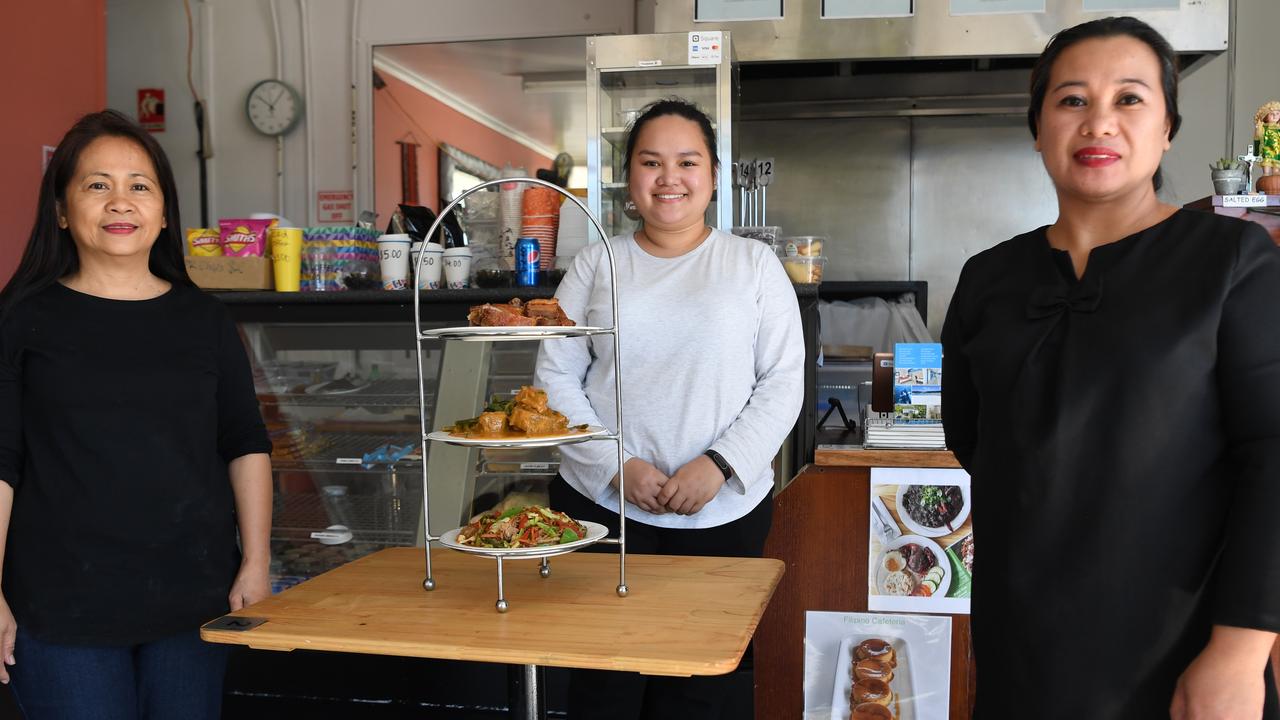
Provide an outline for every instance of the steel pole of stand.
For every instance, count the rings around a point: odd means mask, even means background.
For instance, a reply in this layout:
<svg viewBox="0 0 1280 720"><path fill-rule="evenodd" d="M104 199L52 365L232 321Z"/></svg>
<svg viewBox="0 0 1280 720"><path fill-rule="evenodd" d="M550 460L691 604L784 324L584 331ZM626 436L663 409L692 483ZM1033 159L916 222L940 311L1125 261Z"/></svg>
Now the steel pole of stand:
<svg viewBox="0 0 1280 720"><path fill-rule="evenodd" d="M545 669L539 665L527 664L508 666L509 688L509 706L507 716L511 720L546 720L545 694L542 688L545 684Z"/></svg>

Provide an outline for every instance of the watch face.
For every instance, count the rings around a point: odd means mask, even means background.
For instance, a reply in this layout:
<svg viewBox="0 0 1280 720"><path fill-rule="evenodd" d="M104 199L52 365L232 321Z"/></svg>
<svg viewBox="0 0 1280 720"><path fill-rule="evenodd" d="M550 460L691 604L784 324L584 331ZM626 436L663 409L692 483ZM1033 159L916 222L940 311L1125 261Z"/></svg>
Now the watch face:
<svg viewBox="0 0 1280 720"><path fill-rule="evenodd" d="M266 80L256 85L250 93L246 105L246 111L252 124L258 131L268 135L279 135L292 128L299 116L299 99L289 86L280 81Z"/></svg>

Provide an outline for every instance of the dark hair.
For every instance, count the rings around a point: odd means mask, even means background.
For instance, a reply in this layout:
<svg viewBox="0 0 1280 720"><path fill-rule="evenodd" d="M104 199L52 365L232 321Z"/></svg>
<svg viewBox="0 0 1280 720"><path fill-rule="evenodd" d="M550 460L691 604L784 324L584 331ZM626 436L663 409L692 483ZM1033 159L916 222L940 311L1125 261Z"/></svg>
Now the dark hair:
<svg viewBox="0 0 1280 720"><path fill-rule="evenodd" d="M59 205L65 208L66 192L84 149L100 137L118 137L135 142L147 153L154 167L162 194L166 224L150 250L149 269L155 275L175 285L193 286L185 266L177 190L172 170L163 149L153 137L125 115L113 110L104 110L81 117L64 136L55 150L42 178L34 223L22 257L14 274L0 293L0 313L6 312L24 298L79 269L78 252L69 230L59 227Z"/></svg>
<svg viewBox="0 0 1280 720"><path fill-rule="evenodd" d="M1031 99L1027 114L1029 128L1034 139L1038 136L1038 125L1053 65L1064 50L1084 40L1122 36L1131 37L1148 45L1156 56L1160 66L1162 87L1166 108L1166 115L1170 125L1169 140L1173 140L1181 124L1182 118L1178 111L1177 99L1179 73L1176 54L1166 39L1147 23L1132 17L1123 16L1104 18L1083 23L1059 32L1052 37L1032 68L1030 90ZM1161 172L1158 167L1152 182L1158 191L1162 184Z"/></svg>
<svg viewBox="0 0 1280 720"><path fill-rule="evenodd" d="M628 129L623 164L623 177L629 177L631 158L634 151L636 142L641 130L649 121L662 116L675 115L696 123L701 131L709 153L713 169L718 169L720 164L716 148L716 136L710 118L694 104L677 97L669 97L654 102L644 107Z"/></svg>

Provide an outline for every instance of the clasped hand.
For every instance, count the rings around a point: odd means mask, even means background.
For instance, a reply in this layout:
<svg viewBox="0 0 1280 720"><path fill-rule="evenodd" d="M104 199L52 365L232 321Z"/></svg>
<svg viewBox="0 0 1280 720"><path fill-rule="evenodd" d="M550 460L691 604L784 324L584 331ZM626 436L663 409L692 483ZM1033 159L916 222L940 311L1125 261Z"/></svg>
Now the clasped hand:
<svg viewBox="0 0 1280 720"><path fill-rule="evenodd" d="M663 514L667 512L690 515L700 511L717 493L724 482L723 474L708 457L701 455L680 468L670 478L649 463L639 458L631 458L625 465L626 477L625 500L652 514ZM614 484L618 481L615 475Z"/></svg>

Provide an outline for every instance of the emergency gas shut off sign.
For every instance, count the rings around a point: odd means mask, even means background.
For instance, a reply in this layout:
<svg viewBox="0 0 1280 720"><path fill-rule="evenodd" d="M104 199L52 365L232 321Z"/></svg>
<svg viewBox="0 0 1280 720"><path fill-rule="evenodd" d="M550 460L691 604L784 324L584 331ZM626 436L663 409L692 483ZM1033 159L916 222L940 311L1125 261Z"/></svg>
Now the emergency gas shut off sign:
<svg viewBox="0 0 1280 720"><path fill-rule="evenodd" d="M318 224L344 224L351 225L354 221L354 204L353 191L348 190L344 191L317 191Z"/></svg>

